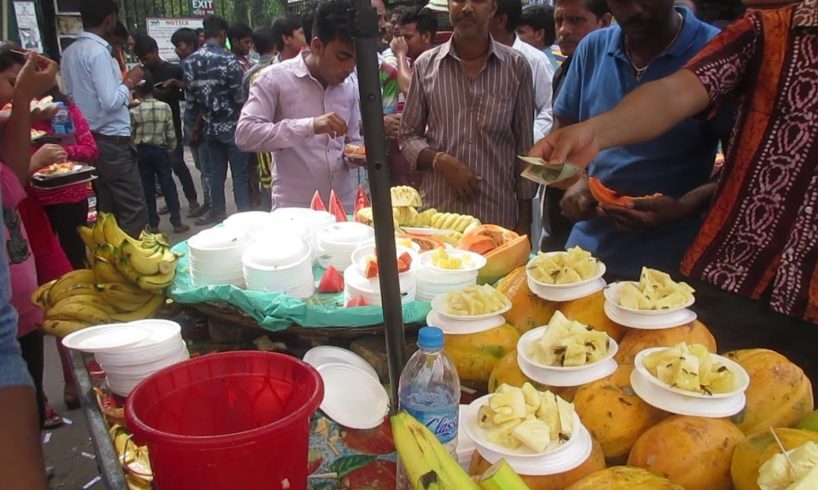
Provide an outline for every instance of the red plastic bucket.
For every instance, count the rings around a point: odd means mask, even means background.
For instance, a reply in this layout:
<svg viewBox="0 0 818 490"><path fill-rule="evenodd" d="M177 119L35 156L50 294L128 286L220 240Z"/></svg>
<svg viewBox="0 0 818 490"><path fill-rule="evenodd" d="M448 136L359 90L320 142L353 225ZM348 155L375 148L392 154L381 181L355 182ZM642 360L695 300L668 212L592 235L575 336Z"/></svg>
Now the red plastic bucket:
<svg viewBox="0 0 818 490"><path fill-rule="evenodd" d="M320 376L314 368L293 357L281 354L252 351L240 351L207 355L163 369L141 382L128 397L125 407L126 419L137 443L148 445L156 490L203 490L306 489L310 417L322 401L324 390Z"/></svg>

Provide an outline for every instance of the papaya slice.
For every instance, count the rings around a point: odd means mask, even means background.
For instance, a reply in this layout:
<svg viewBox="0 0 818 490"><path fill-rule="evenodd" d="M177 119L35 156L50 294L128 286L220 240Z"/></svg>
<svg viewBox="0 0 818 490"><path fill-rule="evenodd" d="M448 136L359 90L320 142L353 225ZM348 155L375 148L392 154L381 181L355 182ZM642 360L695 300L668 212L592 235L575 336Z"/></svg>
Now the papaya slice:
<svg viewBox="0 0 818 490"><path fill-rule="evenodd" d="M635 200L642 199L652 199L661 196L661 192L650 195L642 196L630 196L624 195L606 186L597 177L589 177L588 182L589 189L593 197L601 204L605 205L628 206Z"/></svg>
<svg viewBox="0 0 818 490"><path fill-rule="evenodd" d="M427 236L411 234L402 234L398 236L401 238L406 238L411 240L419 246L421 252L425 252L439 248L446 248L443 242L437 239Z"/></svg>

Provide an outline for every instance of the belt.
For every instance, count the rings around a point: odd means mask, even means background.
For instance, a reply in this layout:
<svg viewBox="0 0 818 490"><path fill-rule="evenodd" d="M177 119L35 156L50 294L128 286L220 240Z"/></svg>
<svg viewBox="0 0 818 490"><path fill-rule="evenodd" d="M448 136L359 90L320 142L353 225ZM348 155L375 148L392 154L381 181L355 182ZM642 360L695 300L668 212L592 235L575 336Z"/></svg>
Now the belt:
<svg viewBox="0 0 818 490"><path fill-rule="evenodd" d="M92 134L96 140L108 141L119 144L131 144L131 136L120 136L106 135L96 132L92 132Z"/></svg>

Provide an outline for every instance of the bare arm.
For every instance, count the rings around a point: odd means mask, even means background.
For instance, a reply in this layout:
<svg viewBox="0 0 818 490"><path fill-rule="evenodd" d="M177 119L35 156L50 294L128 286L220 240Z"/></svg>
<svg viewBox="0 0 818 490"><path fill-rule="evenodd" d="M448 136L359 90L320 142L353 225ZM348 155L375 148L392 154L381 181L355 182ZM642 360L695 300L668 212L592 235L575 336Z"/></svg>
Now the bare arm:
<svg viewBox="0 0 818 490"><path fill-rule="evenodd" d="M401 93L406 94L408 93L412 75L411 70L409 66L408 60L405 55L399 54L397 57L398 82Z"/></svg>
<svg viewBox="0 0 818 490"><path fill-rule="evenodd" d="M0 474L3 474L4 488L26 490L46 490L48 486L44 470L45 466L40 439L40 432L36 415L37 411L33 389L25 386L0 387L0 407L3 407L3 415L0 419L0 433L4 442L0 445Z"/></svg>

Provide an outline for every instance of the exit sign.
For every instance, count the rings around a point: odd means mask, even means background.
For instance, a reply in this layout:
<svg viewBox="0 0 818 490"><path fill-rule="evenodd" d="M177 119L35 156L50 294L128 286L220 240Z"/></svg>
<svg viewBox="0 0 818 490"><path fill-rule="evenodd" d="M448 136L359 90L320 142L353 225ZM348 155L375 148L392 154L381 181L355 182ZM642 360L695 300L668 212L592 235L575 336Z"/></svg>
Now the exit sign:
<svg viewBox="0 0 818 490"><path fill-rule="evenodd" d="M192 15L200 16L204 16L212 14L215 12L214 4L214 0L191 0L192 10Z"/></svg>

